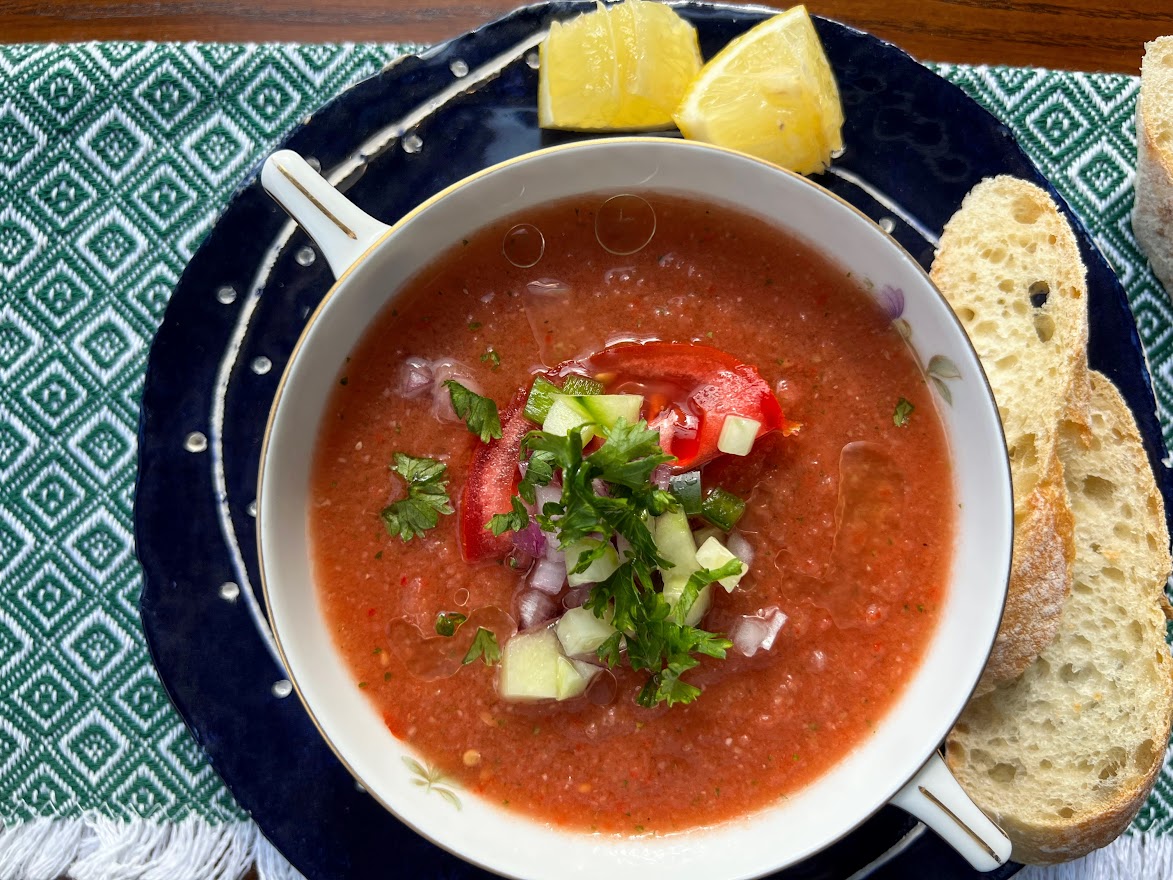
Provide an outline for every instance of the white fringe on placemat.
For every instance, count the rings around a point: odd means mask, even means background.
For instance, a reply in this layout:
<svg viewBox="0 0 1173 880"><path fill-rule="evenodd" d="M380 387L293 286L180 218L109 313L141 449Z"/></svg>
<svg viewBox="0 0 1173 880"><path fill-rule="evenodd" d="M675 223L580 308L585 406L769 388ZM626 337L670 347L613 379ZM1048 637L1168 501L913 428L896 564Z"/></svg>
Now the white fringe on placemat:
<svg viewBox="0 0 1173 880"><path fill-rule="evenodd" d="M1067 864L1046 868L1026 867L1013 880L1168 880L1173 877L1173 835L1164 834L1142 833L1122 836L1107 847L1093 852L1082 859Z"/></svg>
<svg viewBox="0 0 1173 880"><path fill-rule="evenodd" d="M61 820L41 819L0 830L0 880L56 880L65 876L77 880L238 880L255 867L258 880L303 880L302 876L279 854L250 821L216 824L194 819L162 824L148 821L121 822L98 816Z"/></svg>

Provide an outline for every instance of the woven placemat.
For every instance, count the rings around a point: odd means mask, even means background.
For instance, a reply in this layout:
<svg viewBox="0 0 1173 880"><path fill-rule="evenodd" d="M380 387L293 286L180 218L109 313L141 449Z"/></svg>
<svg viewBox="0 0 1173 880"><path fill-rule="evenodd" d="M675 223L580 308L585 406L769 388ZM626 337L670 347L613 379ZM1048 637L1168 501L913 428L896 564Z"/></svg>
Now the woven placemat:
<svg viewBox="0 0 1173 880"><path fill-rule="evenodd" d="M74 876L235 877L252 862L264 878L290 875L291 870L266 845L205 761L168 702L147 654L135 606L142 583L131 533L137 415L148 348L179 274L242 177L309 111L411 47L392 45L242 45L103 43L0 46L0 427L0 824L0 878ZM1136 78L1038 70L934 65L1013 127L1024 147L1086 222L1126 287L1153 370L1166 443L1173 439L1168 415L1173 397L1170 304L1138 253L1127 218L1132 202ZM1120 850L1157 864L1151 847L1173 839L1173 779L1167 767ZM113 866L152 865L148 873L119 873Z"/></svg>

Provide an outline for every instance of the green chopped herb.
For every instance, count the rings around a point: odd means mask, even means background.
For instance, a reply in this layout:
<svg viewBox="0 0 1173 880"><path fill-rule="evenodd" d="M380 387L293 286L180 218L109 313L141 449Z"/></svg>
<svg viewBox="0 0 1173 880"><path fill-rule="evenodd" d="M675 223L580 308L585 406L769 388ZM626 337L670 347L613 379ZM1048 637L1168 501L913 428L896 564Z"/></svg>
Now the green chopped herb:
<svg viewBox="0 0 1173 880"><path fill-rule="evenodd" d="M896 427L905 427L909 422L911 415L915 408L906 398L900 397L896 405L893 415L893 422Z"/></svg>
<svg viewBox="0 0 1173 880"><path fill-rule="evenodd" d="M457 416L465 421L469 431L480 437L481 441L487 443L491 439L498 439L503 435L496 403L489 398L478 395L455 380L449 379L444 384L449 390L451 401Z"/></svg>
<svg viewBox="0 0 1173 880"><path fill-rule="evenodd" d="M447 466L441 462L426 458L416 458L396 451L394 464L389 467L407 482L408 496L393 503L382 510L380 515L389 534L399 536L404 543L436 526L440 515L449 515L453 513L447 492Z"/></svg>
<svg viewBox="0 0 1173 880"><path fill-rule="evenodd" d="M490 348L480 356L480 361L483 363L487 362L491 364L491 369L495 371L500 368L501 360L499 353L494 348Z"/></svg>
<svg viewBox="0 0 1173 880"><path fill-rule="evenodd" d="M474 332L482 328L483 324L478 321L469 322L468 327L469 330Z"/></svg>
<svg viewBox="0 0 1173 880"><path fill-rule="evenodd" d="M520 497L514 495L511 499L512 512L505 514L496 514L492 516L487 526L495 536L500 535L508 531L520 532L529 524L529 515Z"/></svg>
<svg viewBox="0 0 1173 880"><path fill-rule="evenodd" d="M492 666L500 660L500 650L496 636L493 632L483 627L478 627L477 632L469 649L462 661L463 666L470 664L481 658L486 666Z"/></svg>
<svg viewBox="0 0 1173 880"><path fill-rule="evenodd" d="M710 523L727 532L733 528L744 513L745 507L745 501L733 494L719 487L715 487L704 496L701 508L701 515Z"/></svg>
<svg viewBox="0 0 1173 880"><path fill-rule="evenodd" d="M458 612L440 612L437 616L434 626L435 632L439 635L447 637L454 636L456 632L462 624L466 622L467 616Z"/></svg>

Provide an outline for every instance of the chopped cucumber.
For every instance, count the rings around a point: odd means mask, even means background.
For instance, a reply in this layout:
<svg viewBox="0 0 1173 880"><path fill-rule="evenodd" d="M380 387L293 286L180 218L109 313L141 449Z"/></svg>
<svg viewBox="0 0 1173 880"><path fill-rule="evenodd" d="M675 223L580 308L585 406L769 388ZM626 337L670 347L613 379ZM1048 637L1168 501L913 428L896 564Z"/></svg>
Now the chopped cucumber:
<svg viewBox="0 0 1173 880"><path fill-rule="evenodd" d="M682 509L675 509L654 518L655 527L652 531L659 555L672 564L671 568L661 569L664 584L663 596L671 607L678 601L691 575L702 567L697 563L696 548L688 523L688 518ZM707 611L711 602L710 586L701 590L686 617L685 624L695 626Z"/></svg>
<svg viewBox="0 0 1173 880"><path fill-rule="evenodd" d="M570 374L566 378L561 392L570 395L601 395L604 391L604 384L592 378L575 374Z"/></svg>
<svg viewBox="0 0 1173 880"><path fill-rule="evenodd" d="M595 666L583 661L570 659L560 656L557 660L557 668L556 699L561 701L579 696L584 693L592 678L601 671L601 667Z"/></svg>
<svg viewBox="0 0 1173 880"><path fill-rule="evenodd" d="M506 642L502 652L497 690L503 698L520 700L529 699L556 699L558 694L558 659L564 659L558 639L552 630L548 628L539 631L516 634Z"/></svg>
<svg viewBox="0 0 1173 880"><path fill-rule="evenodd" d="M691 516L699 515L701 511L702 496L701 487L701 477L699 471L691 471L686 473L671 476L669 480L669 491L681 505L686 515Z"/></svg>
<svg viewBox="0 0 1173 880"><path fill-rule="evenodd" d="M563 700L582 694L599 669L591 664L569 659L563 654L560 643L553 629L547 628L539 631L517 634L507 641L502 651L497 691L503 698L518 700L552 699Z"/></svg>
<svg viewBox="0 0 1173 880"><path fill-rule="evenodd" d="M610 427L622 416L629 424L638 421L643 399L641 395L577 395L555 394L541 429L548 433L564 436L570 431L583 425L598 425ZM593 431L583 431L584 442L593 436Z"/></svg>
<svg viewBox="0 0 1173 880"><path fill-rule="evenodd" d="M727 592L731 592L738 584L748 570L748 566L730 551L715 537L709 537L698 549L696 553L697 562L702 567L709 570L715 570L733 560L741 562L741 569L739 573L721 578L717 581Z"/></svg>
<svg viewBox="0 0 1173 880"><path fill-rule="evenodd" d="M616 632L610 621L611 615L609 610L602 619L595 616L594 612L582 607L575 607L567 610L558 621L555 628L557 637L565 653L570 657L594 654L601 645Z"/></svg>
<svg viewBox="0 0 1173 880"><path fill-rule="evenodd" d="M588 538L572 543L565 548L568 574L567 579L569 586L574 587L590 583L597 583L609 577L619 566L618 550L608 541L602 541ZM602 546L602 553L590 563L584 571L576 573L573 569L577 567L580 558L585 554L594 552Z"/></svg>
<svg viewBox="0 0 1173 880"><path fill-rule="evenodd" d="M575 402L577 398L556 394L553 400L542 426L544 432L560 436L567 436L572 430L593 424L595 420ZM581 432L584 444L594 436L593 428L587 427Z"/></svg>
<svg viewBox="0 0 1173 880"><path fill-rule="evenodd" d="M733 415L727 415L723 422L717 445L719 452L741 456L748 455L752 448L758 432L761 427L761 423L755 420Z"/></svg>
<svg viewBox="0 0 1173 880"><path fill-rule="evenodd" d="M725 537L725 532L715 526L706 526L693 531L693 535L694 541L698 548L704 544L710 537L714 537L723 542Z"/></svg>
<svg viewBox="0 0 1173 880"><path fill-rule="evenodd" d="M741 498L719 487L715 487L706 494L702 502L701 514L706 520L726 532L731 531L744 513L746 503Z"/></svg>
<svg viewBox="0 0 1173 880"><path fill-rule="evenodd" d="M535 377L524 407L524 417L538 424L544 423L553 402L554 396L559 393L558 387L541 375Z"/></svg>

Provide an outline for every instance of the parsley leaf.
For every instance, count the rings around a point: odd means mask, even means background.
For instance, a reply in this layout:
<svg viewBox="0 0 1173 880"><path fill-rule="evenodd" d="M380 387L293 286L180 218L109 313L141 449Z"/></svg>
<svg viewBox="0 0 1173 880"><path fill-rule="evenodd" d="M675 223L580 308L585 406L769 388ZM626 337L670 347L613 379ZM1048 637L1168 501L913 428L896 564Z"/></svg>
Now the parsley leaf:
<svg viewBox="0 0 1173 880"><path fill-rule="evenodd" d="M680 596L673 609L677 623L683 624L689 611L697 599L701 590L708 585L725 577L740 574L744 565L740 559L731 559L717 569L702 569L692 573L685 585Z"/></svg>
<svg viewBox="0 0 1173 880"><path fill-rule="evenodd" d="M893 415L893 422L896 427L905 427L909 422L911 415L914 410L914 406L905 397L900 397L895 407Z"/></svg>
<svg viewBox="0 0 1173 880"><path fill-rule="evenodd" d="M467 616L458 612L440 612L437 616L434 626L435 632L439 635L447 637L453 636L462 624L467 621Z"/></svg>
<svg viewBox="0 0 1173 880"><path fill-rule="evenodd" d="M529 515L521 499L517 495L511 498L511 513L493 515L486 527L490 529L495 536L500 535L507 531L522 531L529 523Z"/></svg>
<svg viewBox="0 0 1173 880"><path fill-rule="evenodd" d="M499 369L501 362L501 358L498 352L494 348L490 348L480 356L480 360L482 363L489 362L493 371L495 371Z"/></svg>
<svg viewBox="0 0 1173 880"><path fill-rule="evenodd" d="M396 451L395 463L389 468L400 475L407 483L408 496L397 501L382 510L380 515L389 534L396 535L406 542L437 525L440 514L449 515L454 512L447 494L447 464L427 458L416 458Z"/></svg>
<svg viewBox="0 0 1173 880"><path fill-rule="evenodd" d="M448 379L444 384L449 390L451 401L457 416L465 421L469 431L479 436L482 441L486 443L491 439L501 439L502 431L497 406L493 400L479 395L452 379Z"/></svg>
<svg viewBox="0 0 1173 880"><path fill-rule="evenodd" d="M482 658L486 666L492 666L500 660L500 650L496 636L493 632L483 627L479 627L468 651L462 661L462 665L468 665Z"/></svg>

